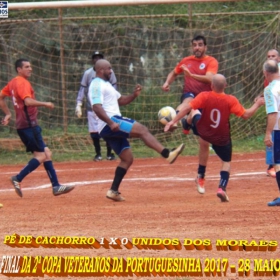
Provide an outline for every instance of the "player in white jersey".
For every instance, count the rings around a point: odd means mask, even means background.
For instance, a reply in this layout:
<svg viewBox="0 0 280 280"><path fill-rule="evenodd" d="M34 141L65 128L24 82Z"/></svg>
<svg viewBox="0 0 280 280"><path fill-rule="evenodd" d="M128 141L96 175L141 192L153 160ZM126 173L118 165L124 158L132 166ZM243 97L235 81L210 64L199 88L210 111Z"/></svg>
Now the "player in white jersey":
<svg viewBox="0 0 280 280"><path fill-rule="evenodd" d="M149 131L145 126L132 119L128 118L122 116L119 107L130 103L139 96L142 89L141 85L136 85L133 93L129 95L121 95L109 82L112 72L110 63L107 60L101 59L95 63L96 77L90 85L88 95L92 107L98 118L98 128L100 136L109 143L112 148L119 157L120 158L120 162L116 169L114 179L110 189L107 192L106 197L115 201L121 201L126 200L119 194L119 186L127 171L133 162L133 157L128 139L129 138L139 138L150 148L156 151L169 161L169 163L173 163L184 148L184 144L182 144L172 151L162 146L154 136Z"/></svg>
<svg viewBox="0 0 280 280"><path fill-rule="evenodd" d="M85 71L82 78L80 88L77 96L76 115L80 118L82 115L82 106L84 98L86 97L86 107L88 122L88 127L90 135L92 139L96 154L94 158L95 161L99 161L102 160L101 151L100 141L100 137L98 133L96 116L92 109L90 102L88 100L88 89L91 82L96 77L96 73L94 69L94 66L97 60L105 58L103 54L97 51L92 54L92 62L93 66ZM106 141L107 151L107 160L114 160L115 157L110 146ZM116 89L117 87L117 80L115 75L113 71L109 81Z"/></svg>
<svg viewBox="0 0 280 280"><path fill-rule="evenodd" d="M280 75L280 59L279 52L275 49L270 49L267 53L267 60L276 60L274 61L278 62L279 72ZM267 175L274 178L276 177L275 168L274 170L273 164L272 164L268 162ZM264 87L268 86L268 82L265 78L264 83Z"/></svg>
<svg viewBox="0 0 280 280"><path fill-rule="evenodd" d="M274 166L276 173L276 179L278 187L280 193L280 110L279 112L280 104L280 77L278 63L274 60L267 60L264 64L263 69L264 75L269 84L264 91L265 102L267 117L267 123L265 135L264 142L267 148L266 153L266 160L272 162ZM280 196L268 203L268 206L280 206Z"/></svg>

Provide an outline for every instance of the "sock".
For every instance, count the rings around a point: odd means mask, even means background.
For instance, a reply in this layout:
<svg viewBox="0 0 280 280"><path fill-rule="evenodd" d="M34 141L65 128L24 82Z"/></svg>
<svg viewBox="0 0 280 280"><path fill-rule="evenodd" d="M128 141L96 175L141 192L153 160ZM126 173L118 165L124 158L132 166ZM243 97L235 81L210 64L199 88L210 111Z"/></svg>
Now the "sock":
<svg viewBox="0 0 280 280"><path fill-rule="evenodd" d="M276 174L276 179L279 190L280 192L280 171L277 171Z"/></svg>
<svg viewBox="0 0 280 280"><path fill-rule="evenodd" d="M100 142L100 138L98 133L90 133L91 137L93 141L93 144L95 148L95 151L97 155L101 155L101 149Z"/></svg>
<svg viewBox="0 0 280 280"><path fill-rule="evenodd" d="M229 174L230 176L229 172L225 171L220 171L220 179L219 188L222 188L225 192L229 179Z"/></svg>
<svg viewBox="0 0 280 280"><path fill-rule="evenodd" d="M164 158L168 158L169 156L170 150L166 148L164 148L161 153L161 154Z"/></svg>
<svg viewBox="0 0 280 280"><path fill-rule="evenodd" d="M44 163L44 167L48 175L53 187L58 186L60 185L57 178L56 172L53 166L52 161L47 161L45 162Z"/></svg>
<svg viewBox="0 0 280 280"><path fill-rule="evenodd" d="M268 170L274 167L273 165L269 165L268 168Z"/></svg>
<svg viewBox="0 0 280 280"><path fill-rule="evenodd" d="M17 176L16 176L19 182L21 182L24 178L25 177L30 173L36 169L40 164L40 163L36 158L32 158L28 163L20 172Z"/></svg>
<svg viewBox="0 0 280 280"><path fill-rule="evenodd" d="M112 152L112 149L106 140L107 155L108 156L110 156Z"/></svg>
<svg viewBox="0 0 280 280"><path fill-rule="evenodd" d="M118 191L119 187L119 186L125 175L127 171L127 170L123 168L118 166L116 169L115 174L115 175L111 188L111 190Z"/></svg>
<svg viewBox="0 0 280 280"><path fill-rule="evenodd" d="M205 177L206 167L207 166L203 166L199 164L198 171L198 175L200 178L204 178Z"/></svg>

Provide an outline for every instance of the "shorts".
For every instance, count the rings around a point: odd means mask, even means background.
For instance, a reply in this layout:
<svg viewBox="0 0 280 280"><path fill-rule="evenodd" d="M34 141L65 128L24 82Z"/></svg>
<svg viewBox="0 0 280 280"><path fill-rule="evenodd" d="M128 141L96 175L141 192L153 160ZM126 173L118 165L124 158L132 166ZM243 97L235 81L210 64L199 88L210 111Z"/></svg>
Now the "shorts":
<svg viewBox="0 0 280 280"><path fill-rule="evenodd" d="M212 147L215 152L219 157L222 161L227 162L231 162L232 156L232 144L231 139L230 141L227 145L223 146L212 145Z"/></svg>
<svg viewBox="0 0 280 280"><path fill-rule="evenodd" d="M120 155L123 150L130 148L130 145L128 140L127 139L131 136L129 135L135 122L135 120L120 116L114 116L110 118L112 119L112 120L120 125L120 130L116 132L112 131L108 125L105 126L100 133L100 136L107 142L117 155Z"/></svg>
<svg viewBox="0 0 280 280"><path fill-rule="evenodd" d="M212 143L212 147L215 152L222 161L227 162L231 162L232 156L232 143L230 139L230 142L226 145L222 146L214 145ZM200 136L197 130L196 125L201 116L202 115L198 114L194 116L192 122L192 129L194 134L198 136Z"/></svg>
<svg viewBox="0 0 280 280"><path fill-rule="evenodd" d="M184 100L185 99L191 97L191 98L195 98L195 94L191 92L186 92L188 93L183 93L181 96L180 102L182 103Z"/></svg>
<svg viewBox="0 0 280 280"><path fill-rule="evenodd" d="M17 132L21 140L24 144L26 148L26 152L44 152L46 145L43 140L42 138L41 131L42 131L40 126L36 126L34 127L22 129L18 129Z"/></svg>
<svg viewBox="0 0 280 280"><path fill-rule="evenodd" d="M274 130L272 133L272 140L273 144L272 147L266 147L266 164L272 165L276 164L280 164L280 131L278 130Z"/></svg>
<svg viewBox="0 0 280 280"><path fill-rule="evenodd" d="M94 132L98 132L98 119L96 118L96 114L92 111L87 111L88 125L88 127L89 133Z"/></svg>

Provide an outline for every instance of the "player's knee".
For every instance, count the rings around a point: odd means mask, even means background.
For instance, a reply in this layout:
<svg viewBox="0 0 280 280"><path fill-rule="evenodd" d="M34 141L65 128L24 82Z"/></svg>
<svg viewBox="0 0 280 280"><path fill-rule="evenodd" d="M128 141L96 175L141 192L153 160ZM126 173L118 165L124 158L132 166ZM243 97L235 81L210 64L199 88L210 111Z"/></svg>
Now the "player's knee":
<svg viewBox="0 0 280 280"><path fill-rule="evenodd" d="M52 153L50 149L46 147L45 150L45 161L51 160L52 158Z"/></svg>
<svg viewBox="0 0 280 280"><path fill-rule="evenodd" d="M140 127L139 131L141 135L145 135L149 133L150 133L147 127L141 124L140 123Z"/></svg>

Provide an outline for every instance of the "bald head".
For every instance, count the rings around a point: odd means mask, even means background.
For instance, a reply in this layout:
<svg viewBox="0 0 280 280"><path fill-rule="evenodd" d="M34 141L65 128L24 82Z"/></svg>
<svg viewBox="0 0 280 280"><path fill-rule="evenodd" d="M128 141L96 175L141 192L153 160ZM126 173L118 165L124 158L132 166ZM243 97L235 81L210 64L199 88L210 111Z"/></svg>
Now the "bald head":
<svg viewBox="0 0 280 280"><path fill-rule="evenodd" d="M213 91L218 92L216 93L220 93L224 92L224 90L227 84L226 82L226 78L221 74L215 74L212 79L212 87Z"/></svg>
<svg viewBox="0 0 280 280"><path fill-rule="evenodd" d="M105 81L109 81L111 76L112 70L111 65L108 60L103 59L99 59L96 63L94 67L96 72L96 76L105 80Z"/></svg>
<svg viewBox="0 0 280 280"><path fill-rule="evenodd" d="M263 71L268 73L269 74L278 74L279 70L277 61L270 59L271 60L267 60L264 64L263 67Z"/></svg>

